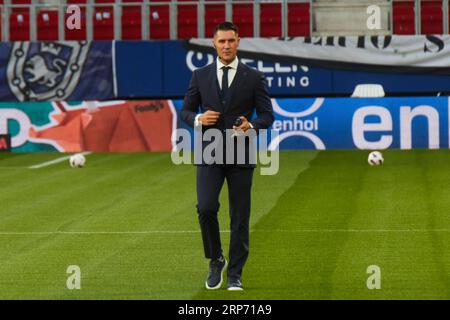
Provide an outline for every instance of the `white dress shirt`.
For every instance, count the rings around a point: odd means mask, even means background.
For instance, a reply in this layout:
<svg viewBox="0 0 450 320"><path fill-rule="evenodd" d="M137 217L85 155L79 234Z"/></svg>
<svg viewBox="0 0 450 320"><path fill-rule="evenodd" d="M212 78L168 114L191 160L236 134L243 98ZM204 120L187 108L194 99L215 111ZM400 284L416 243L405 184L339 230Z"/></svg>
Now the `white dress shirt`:
<svg viewBox="0 0 450 320"><path fill-rule="evenodd" d="M228 71L228 87L230 87L234 78L236 74L239 61L237 57L233 60L230 64L226 65L221 62L217 56L216 60L217 72L217 77L219 85L219 88L222 89L222 82L223 72L222 68L225 66L230 67Z"/></svg>

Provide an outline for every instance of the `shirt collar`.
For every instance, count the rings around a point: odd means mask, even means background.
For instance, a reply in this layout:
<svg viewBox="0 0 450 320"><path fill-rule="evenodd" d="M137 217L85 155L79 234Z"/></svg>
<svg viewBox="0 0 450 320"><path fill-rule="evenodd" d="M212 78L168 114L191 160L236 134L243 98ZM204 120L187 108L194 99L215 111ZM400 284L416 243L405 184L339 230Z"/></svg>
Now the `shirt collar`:
<svg viewBox="0 0 450 320"><path fill-rule="evenodd" d="M233 69L237 70L237 68L239 61L237 55L236 57L230 64L226 65L221 62L218 57L216 58L217 70L220 70L222 67L227 66L232 68Z"/></svg>

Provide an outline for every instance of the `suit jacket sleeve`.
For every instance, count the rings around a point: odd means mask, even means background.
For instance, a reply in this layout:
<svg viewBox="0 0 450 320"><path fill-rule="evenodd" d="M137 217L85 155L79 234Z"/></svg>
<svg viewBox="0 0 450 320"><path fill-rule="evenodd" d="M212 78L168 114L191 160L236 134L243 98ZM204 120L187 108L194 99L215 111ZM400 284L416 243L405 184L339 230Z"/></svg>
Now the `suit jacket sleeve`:
<svg viewBox="0 0 450 320"><path fill-rule="evenodd" d="M274 115L271 100L269 96L266 81L263 74L258 72L257 78L257 83L255 89L255 95L254 100L256 111L257 117L251 121L252 124L255 130L264 129L268 129L272 124L274 120Z"/></svg>
<svg viewBox="0 0 450 320"><path fill-rule="evenodd" d="M187 91L186 95L185 95L180 116L182 120L190 126L193 127L198 110L201 103L201 97L198 84L197 76L197 72L194 71Z"/></svg>

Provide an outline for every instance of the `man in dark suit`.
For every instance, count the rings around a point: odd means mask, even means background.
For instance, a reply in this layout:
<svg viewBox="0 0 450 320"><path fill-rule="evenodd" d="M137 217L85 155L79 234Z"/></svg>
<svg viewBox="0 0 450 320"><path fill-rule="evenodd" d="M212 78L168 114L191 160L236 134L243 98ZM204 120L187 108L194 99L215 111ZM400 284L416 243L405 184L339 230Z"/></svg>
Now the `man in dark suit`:
<svg viewBox="0 0 450 320"><path fill-rule="evenodd" d="M223 137L225 141L226 131L234 130L244 132L269 128L274 120L273 111L265 80L263 74L239 62L237 52L240 40L236 26L230 22L225 22L218 25L215 30L213 44L218 56L215 63L194 71L187 93L184 99L181 115L182 120L191 126L201 129L203 133L211 127L223 133ZM252 180L255 164L249 162L247 147L246 150L246 161L242 163L224 161L217 159L213 162L203 162L197 166L197 209L206 259L211 259L209 271L205 285L207 289L220 289L223 279L223 273L227 266L227 261L222 252L218 219L219 195L225 179L228 185L231 233L230 237L229 262L227 273L227 290L243 290L241 280L242 270L247 259L249 251L249 224ZM255 110L257 117L251 120ZM202 150L206 147L203 143Z"/></svg>

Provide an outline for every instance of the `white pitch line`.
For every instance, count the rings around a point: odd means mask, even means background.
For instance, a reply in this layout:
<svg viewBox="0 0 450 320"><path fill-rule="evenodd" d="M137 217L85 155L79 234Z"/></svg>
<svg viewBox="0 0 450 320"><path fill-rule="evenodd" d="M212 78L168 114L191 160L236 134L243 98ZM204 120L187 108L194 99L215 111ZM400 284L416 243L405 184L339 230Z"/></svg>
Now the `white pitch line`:
<svg viewBox="0 0 450 320"><path fill-rule="evenodd" d="M29 169L36 169L52 165L58 163L68 160L71 156L70 154L70 156L66 156L62 157L49 161L40 164L34 165L29 167ZM80 154L87 155L88 155L92 153L93 152L84 152Z"/></svg>
<svg viewBox="0 0 450 320"><path fill-rule="evenodd" d="M351 233L414 233L437 232L441 232L446 233L450 232L450 229L310 229L288 230L279 230L273 229L275 230L252 230L252 232L273 232L278 233L276 232L283 233L346 233L344 232Z"/></svg>
<svg viewBox="0 0 450 320"><path fill-rule="evenodd" d="M200 233L200 230L196 231L192 230L151 230L147 231L89 231L46 231L38 232L40 231L32 232L0 232L0 235L100 235L131 234L183 234L196 233ZM230 232L225 230L220 232Z"/></svg>
<svg viewBox="0 0 450 320"><path fill-rule="evenodd" d="M0 236L5 235L118 235L161 234L196 234L200 233L200 230L149 230L147 231L46 231L38 232L40 231L32 232L0 232ZM450 233L450 229L311 229L289 230L257 230L251 230L251 232L262 233L418 233L435 232ZM230 233L230 230L222 230L221 233Z"/></svg>

